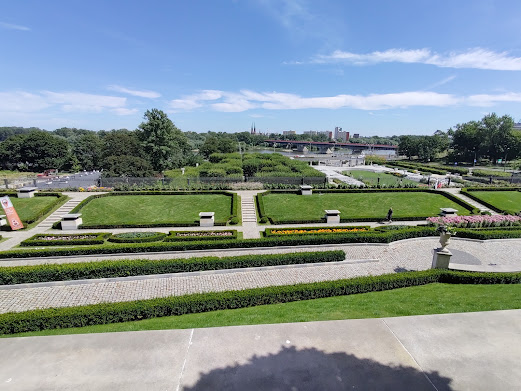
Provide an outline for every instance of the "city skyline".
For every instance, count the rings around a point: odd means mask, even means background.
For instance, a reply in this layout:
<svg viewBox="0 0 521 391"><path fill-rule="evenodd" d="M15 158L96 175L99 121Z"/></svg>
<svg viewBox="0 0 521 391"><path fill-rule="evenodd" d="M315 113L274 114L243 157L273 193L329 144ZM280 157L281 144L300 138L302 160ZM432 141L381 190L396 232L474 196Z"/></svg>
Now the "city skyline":
<svg viewBox="0 0 521 391"><path fill-rule="evenodd" d="M517 18L521 10L521 4L513 0L474 0L471 6L447 0L436 2L404 0L392 4L380 1L356 2L325 0L319 4L306 0L227 0L220 2L202 0L198 3L150 1L145 8L138 1L78 2L59 0L48 3L29 0L21 2L5 2L0 20L0 40L3 56L0 66L0 126L34 126L50 130L62 127L74 127L94 130L120 128L136 129L146 109L157 108L164 111L182 131L248 132L250 123L255 122L258 131L278 133L290 129L300 133L311 130L332 131L337 127L362 136L389 136L403 134L430 134L468 121L481 119L486 113L509 114L518 123L521 119L521 46Z"/></svg>

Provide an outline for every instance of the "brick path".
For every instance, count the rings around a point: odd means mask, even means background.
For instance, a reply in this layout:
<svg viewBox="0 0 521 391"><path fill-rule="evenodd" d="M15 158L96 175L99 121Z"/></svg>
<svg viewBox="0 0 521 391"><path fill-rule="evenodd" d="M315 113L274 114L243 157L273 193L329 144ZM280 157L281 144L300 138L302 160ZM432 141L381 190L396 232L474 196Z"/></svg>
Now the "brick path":
<svg viewBox="0 0 521 391"><path fill-rule="evenodd" d="M424 238L407 240L384 245L352 245L318 246L314 248L265 249L254 253L293 252L300 251L342 249L347 253L346 262L278 268L259 268L242 270L189 273L178 275L120 278L109 281L101 280L49 283L49 286L23 287L6 286L0 287L0 313L25 311L30 309L73 306L107 302L116 302L214 291L239 290L251 288L332 280L367 275L376 275L409 270L424 270L430 268L432 260L432 250L438 246L438 238ZM470 241L461 239L452 241L450 248L461 255L469 256L478 259L483 267L492 264L521 269L519 258L514 255L521 252L521 240ZM173 254L160 254L152 257L167 258ZM213 253L220 255L231 255L229 251L224 254L218 251ZM249 250L241 250L232 254L238 255ZM184 253L175 255L189 256L194 254ZM204 252L197 255L209 255Z"/></svg>

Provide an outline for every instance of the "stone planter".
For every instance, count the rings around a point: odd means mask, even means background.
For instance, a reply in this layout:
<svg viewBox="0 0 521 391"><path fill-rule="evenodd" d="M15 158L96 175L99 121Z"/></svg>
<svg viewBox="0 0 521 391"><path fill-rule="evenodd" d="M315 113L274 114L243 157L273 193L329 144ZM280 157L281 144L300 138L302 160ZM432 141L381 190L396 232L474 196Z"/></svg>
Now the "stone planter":
<svg viewBox="0 0 521 391"><path fill-rule="evenodd" d="M449 251L445 248L449 245L451 236L452 236L451 234L446 232L442 232L440 235L440 241L439 241L441 245L442 246L440 251L444 252L445 251Z"/></svg>
<svg viewBox="0 0 521 391"><path fill-rule="evenodd" d="M61 227L62 230L74 230L79 229L79 227L82 223L82 217L81 219L82 214L78 213L76 214L67 214L62 216Z"/></svg>
<svg viewBox="0 0 521 391"><path fill-rule="evenodd" d="M326 222L329 224L339 224L340 222L340 211L336 210L325 210L325 214Z"/></svg>
<svg viewBox="0 0 521 391"><path fill-rule="evenodd" d="M214 217L215 213L213 212L201 212L199 213L200 221L200 226L203 227L213 227L214 225Z"/></svg>
<svg viewBox="0 0 521 391"><path fill-rule="evenodd" d="M312 195L312 186L308 185L300 185L301 193L301 195Z"/></svg>

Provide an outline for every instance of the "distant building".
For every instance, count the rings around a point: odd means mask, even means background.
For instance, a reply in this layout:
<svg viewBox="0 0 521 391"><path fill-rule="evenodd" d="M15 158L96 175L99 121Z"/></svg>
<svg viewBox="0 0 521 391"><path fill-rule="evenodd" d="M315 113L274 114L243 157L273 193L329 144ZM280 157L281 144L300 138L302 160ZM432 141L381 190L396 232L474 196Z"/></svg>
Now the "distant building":
<svg viewBox="0 0 521 391"><path fill-rule="evenodd" d="M514 123L513 129L517 130L521 130L521 122L517 123Z"/></svg>
<svg viewBox="0 0 521 391"><path fill-rule="evenodd" d="M296 131L292 130L288 130L290 131L283 131L283 135L296 135Z"/></svg>
<svg viewBox="0 0 521 391"><path fill-rule="evenodd" d="M334 134L334 138L337 139L339 138L339 132L342 132L342 128L340 127L335 127Z"/></svg>
<svg viewBox="0 0 521 391"><path fill-rule="evenodd" d="M335 140L339 140L343 142L347 142L349 139L349 132L344 132L341 127L335 127L334 134L334 138Z"/></svg>
<svg viewBox="0 0 521 391"><path fill-rule="evenodd" d="M252 123L251 129L250 133L253 135L256 135L257 134L256 130L255 123Z"/></svg>
<svg viewBox="0 0 521 391"><path fill-rule="evenodd" d="M304 131L303 133L304 135L313 136L325 135L328 139L332 139L333 133L334 132L328 131L318 131L311 130L307 131Z"/></svg>
<svg viewBox="0 0 521 391"><path fill-rule="evenodd" d="M361 137L360 136L359 134L353 134L353 138L357 139Z"/></svg>

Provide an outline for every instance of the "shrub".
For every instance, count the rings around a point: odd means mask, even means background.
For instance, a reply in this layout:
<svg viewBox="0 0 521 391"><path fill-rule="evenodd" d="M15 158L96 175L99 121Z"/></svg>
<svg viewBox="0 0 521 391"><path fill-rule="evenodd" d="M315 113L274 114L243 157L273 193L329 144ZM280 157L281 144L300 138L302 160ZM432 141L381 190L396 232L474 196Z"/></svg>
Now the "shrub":
<svg viewBox="0 0 521 391"><path fill-rule="evenodd" d="M479 273L430 270L424 271L398 273L378 276L361 277L350 279L303 284L251 289L240 291L217 292L116 303L106 303L77 307L43 309L17 313L0 314L0 334L9 334L50 329L77 327L98 324L106 324L139 320L149 318L205 312L226 309L242 308L268 304L280 303L369 292L380 291L439 282L455 284L512 284L521 282L521 273Z"/></svg>
<svg viewBox="0 0 521 391"><path fill-rule="evenodd" d="M96 245L105 243L105 238L111 234L109 233L83 233L81 234L37 234L28 239L25 240L20 243L21 246L61 246L65 245L69 246L78 245Z"/></svg>
<svg viewBox="0 0 521 391"><path fill-rule="evenodd" d="M154 242L163 240L166 236L166 234L159 232L129 232L125 233L115 234L108 238L108 241L116 243L135 243Z"/></svg>
<svg viewBox="0 0 521 391"><path fill-rule="evenodd" d="M0 284L6 285L28 283L85 279L107 278L128 276L158 274L241 268L325 262L336 262L345 260L345 253L341 251L324 251L322 252L303 252L283 254L250 255L231 257L201 257L197 258L153 260L146 259L108 260L104 261L61 264L47 264L30 266L0 267Z"/></svg>
<svg viewBox="0 0 521 391"><path fill-rule="evenodd" d="M165 242L191 241L212 240L218 240L237 239L237 230L222 230L220 231L170 231L170 235L165 238Z"/></svg>

